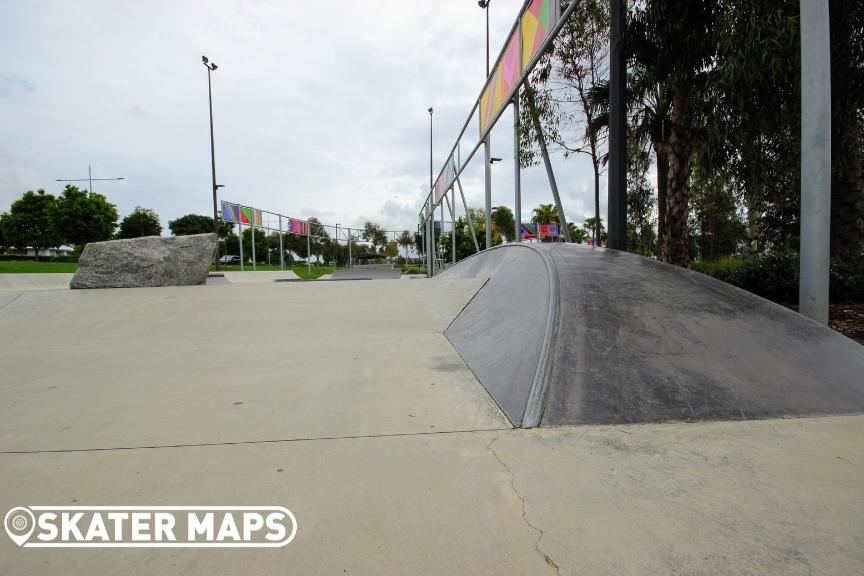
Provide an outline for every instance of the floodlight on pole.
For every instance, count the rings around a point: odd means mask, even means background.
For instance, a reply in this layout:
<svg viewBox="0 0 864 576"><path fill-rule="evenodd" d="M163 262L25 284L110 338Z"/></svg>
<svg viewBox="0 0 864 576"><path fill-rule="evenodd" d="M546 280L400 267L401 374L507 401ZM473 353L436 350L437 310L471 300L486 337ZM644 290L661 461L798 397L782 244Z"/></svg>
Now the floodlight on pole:
<svg viewBox="0 0 864 576"><path fill-rule="evenodd" d="M219 232L217 200L217 192L219 188L224 186L216 184L215 157L215 149L213 119L211 72L216 70L218 67L215 63L211 63L206 56L202 56L202 62L207 69L208 85L209 114L210 122L211 158L212 191L213 203L213 231L217 236L217 241ZM218 241L217 242L217 256L215 259L216 270L219 270Z"/></svg>

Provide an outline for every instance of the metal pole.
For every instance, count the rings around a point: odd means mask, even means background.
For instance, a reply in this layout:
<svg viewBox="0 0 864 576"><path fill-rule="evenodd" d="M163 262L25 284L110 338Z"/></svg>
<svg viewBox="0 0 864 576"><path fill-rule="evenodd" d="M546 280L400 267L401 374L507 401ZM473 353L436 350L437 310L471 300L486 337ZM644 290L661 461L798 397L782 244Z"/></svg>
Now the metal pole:
<svg viewBox="0 0 864 576"><path fill-rule="evenodd" d="M339 228L339 226L338 222L335 226L335 235L334 237L336 246L335 257L334 268L338 268L339 256L338 232Z"/></svg>
<svg viewBox="0 0 864 576"><path fill-rule="evenodd" d="M492 208L491 191L491 148L489 135L484 141L485 163L484 177L485 191L485 248L488 249L492 247L492 225L491 212Z"/></svg>
<svg viewBox="0 0 864 576"><path fill-rule="evenodd" d="M89 183L88 188L88 193L92 195L92 174L91 167L88 163L88 179ZM208 85L209 83L209 72L208 74Z"/></svg>
<svg viewBox="0 0 864 576"><path fill-rule="evenodd" d="M558 190L557 183L552 166L539 117L534 103L533 88L527 85L528 95L529 112L533 122L542 157L559 218L559 224L562 228L562 232L567 242L571 241L569 230Z"/></svg>
<svg viewBox="0 0 864 576"><path fill-rule="evenodd" d="M348 268L351 269L353 268L352 242L351 228L349 226L348 230L348 253L349 257L348 264Z"/></svg>
<svg viewBox="0 0 864 576"><path fill-rule="evenodd" d="M451 260L452 264L456 264L456 238L455 215L455 188L451 187L451 192L454 198L453 202L449 204L451 219L451 250L452 256Z"/></svg>
<svg viewBox="0 0 864 576"><path fill-rule="evenodd" d="M829 317L829 281L831 178L831 88L829 4L828 0L800 0L801 61L801 189L800 266L799 312L820 323L827 324Z"/></svg>
<svg viewBox="0 0 864 576"><path fill-rule="evenodd" d="M458 185L461 197L466 214L467 221L471 232L473 242L475 247L475 251L478 252L480 251L473 222L465 197L461 182L459 178L456 178L457 185Z"/></svg>
<svg viewBox="0 0 864 576"><path fill-rule="evenodd" d="M255 228L255 217L254 208L251 208L252 213L251 226L251 239L252 259L253 271L257 271L256 245Z"/></svg>
<svg viewBox="0 0 864 576"><path fill-rule="evenodd" d="M240 260L240 272L244 271L244 260L243 245L242 222L238 221L239 238Z"/></svg>
<svg viewBox="0 0 864 576"><path fill-rule="evenodd" d="M307 234L307 274L311 276L311 225L307 220L306 224Z"/></svg>
<svg viewBox="0 0 864 576"><path fill-rule="evenodd" d="M608 137L609 153L608 198L608 248L620 250L627 250L626 195L626 102L625 98L626 84L626 64L623 53L624 0L612 0L610 12L610 52L609 111L609 133ZM596 225L597 235L599 238L599 219Z"/></svg>
<svg viewBox="0 0 864 576"><path fill-rule="evenodd" d="M217 190L215 166L215 147L213 117L212 97L211 74L211 66L205 62L207 68L208 88L209 115L210 121L211 159L212 190L213 200L213 231L217 236L217 241L219 230L218 224L217 201ZM218 255L218 240L217 243L217 255L215 269L218 271L220 267Z"/></svg>
<svg viewBox="0 0 864 576"><path fill-rule="evenodd" d="M521 178L520 155L520 143L519 130L520 126L519 119L519 93L518 89L513 100L514 132L514 179L515 201L514 209L515 223L515 235L514 242L521 242Z"/></svg>
<svg viewBox="0 0 864 576"><path fill-rule="evenodd" d="M485 248L488 249L492 247L492 227L491 212L492 208L491 191L491 131L486 136L484 142L485 164L484 176L485 194ZM487 0L484 7L486 12L486 76L488 80L490 72L489 53L490 38L489 29L489 7L490 1Z"/></svg>
<svg viewBox="0 0 864 576"><path fill-rule="evenodd" d="M284 271L284 254L283 243L282 222L282 218L281 214L278 215L279 235L280 262L280 270Z"/></svg>

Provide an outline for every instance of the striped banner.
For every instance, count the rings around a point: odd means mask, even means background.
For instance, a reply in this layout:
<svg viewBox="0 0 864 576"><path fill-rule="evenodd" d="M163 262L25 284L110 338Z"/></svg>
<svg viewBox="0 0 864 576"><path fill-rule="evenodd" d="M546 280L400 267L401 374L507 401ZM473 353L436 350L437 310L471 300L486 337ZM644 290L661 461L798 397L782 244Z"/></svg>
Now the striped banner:
<svg viewBox="0 0 864 576"><path fill-rule="evenodd" d="M536 224L530 223L523 223L520 225L521 239L531 239L536 238L537 230Z"/></svg>
<svg viewBox="0 0 864 576"><path fill-rule="evenodd" d="M308 235L308 223L303 221L294 219L289 219L289 232L293 234L304 235Z"/></svg>
<svg viewBox="0 0 864 576"><path fill-rule="evenodd" d="M240 210L239 205L230 203L229 202L221 201L222 211L222 218L224 222L236 223L240 221Z"/></svg>

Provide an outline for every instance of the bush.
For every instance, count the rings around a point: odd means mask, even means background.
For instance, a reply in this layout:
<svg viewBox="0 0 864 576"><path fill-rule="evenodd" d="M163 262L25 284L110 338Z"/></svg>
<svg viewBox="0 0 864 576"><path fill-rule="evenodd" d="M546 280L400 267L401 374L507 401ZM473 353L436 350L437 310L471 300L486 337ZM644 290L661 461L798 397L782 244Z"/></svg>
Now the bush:
<svg viewBox="0 0 864 576"><path fill-rule="evenodd" d="M797 303L799 298L799 255L795 252L777 252L756 257L741 259L728 258L716 261L698 262L693 263L693 269L778 303L789 304ZM864 303L864 254L857 259L844 261L832 260L830 270L830 299L832 303L851 302Z"/></svg>

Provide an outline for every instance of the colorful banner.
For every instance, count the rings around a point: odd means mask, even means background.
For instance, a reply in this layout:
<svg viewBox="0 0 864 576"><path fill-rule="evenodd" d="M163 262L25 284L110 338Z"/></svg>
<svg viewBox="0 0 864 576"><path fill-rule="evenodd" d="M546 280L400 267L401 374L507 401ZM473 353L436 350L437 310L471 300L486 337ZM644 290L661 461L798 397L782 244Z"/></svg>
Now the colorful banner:
<svg viewBox="0 0 864 576"><path fill-rule="evenodd" d="M558 224L552 223L547 224L538 224L538 232L541 237L556 237L559 235L559 231Z"/></svg>
<svg viewBox="0 0 864 576"><path fill-rule="evenodd" d="M522 34L522 56L521 61L522 69L526 69L558 21L559 5L558 0L532 0L522 16L521 22Z"/></svg>
<svg viewBox="0 0 864 576"><path fill-rule="evenodd" d="M438 204L443 197L446 189L444 186L445 173L441 173L435 182L434 189L434 201L436 205Z"/></svg>
<svg viewBox="0 0 864 576"><path fill-rule="evenodd" d="M255 226L262 226L262 214L261 210L254 209L250 207L239 206L239 222L245 224L250 224L254 223Z"/></svg>
<svg viewBox="0 0 864 576"><path fill-rule="evenodd" d="M494 70L480 99L480 132L482 136L501 109L508 104L522 72L519 55L519 31L517 27L507 44L503 56Z"/></svg>
<svg viewBox="0 0 864 576"><path fill-rule="evenodd" d="M240 215L239 205L230 203L229 202L221 201L222 211L222 218L224 222L236 223L240 221Z"/></svg>
<svg viewBox="0 0 864 576"><path fill-rule="evenodd" d="M303 235L307 235L308 231L308 223L304 221L299 220L293 219L289 219L289 225L288 229L290 233L294 234Z"/></svg>
<svg viewBox="0 0 864 576"><path fill-rule="evenodd" d="M523 223L520 225L521 237L523 240L528 239L532 239L536 238L537 230L536 224L530 223Z"/></svg>

